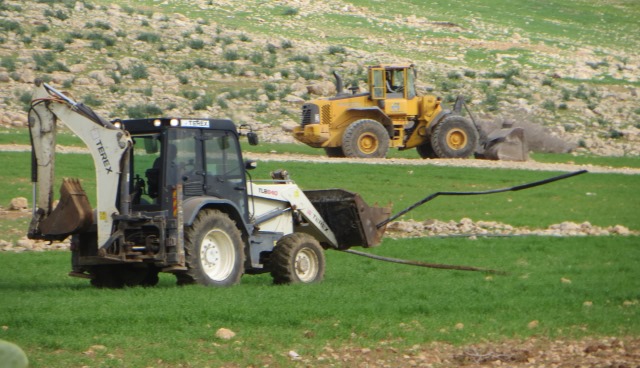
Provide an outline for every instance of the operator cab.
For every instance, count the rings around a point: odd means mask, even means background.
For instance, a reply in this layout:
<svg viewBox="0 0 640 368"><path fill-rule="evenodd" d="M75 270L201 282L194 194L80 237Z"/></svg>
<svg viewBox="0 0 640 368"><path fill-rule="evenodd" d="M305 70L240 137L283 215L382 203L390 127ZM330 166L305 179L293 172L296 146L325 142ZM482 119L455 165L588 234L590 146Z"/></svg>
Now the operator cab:
<svg viewBox="0 0 640 368"><path fill-rule="evenodd" d="M235 126L230 120L212 119L136 119L122 121L123 126L131 135L134 144L130 162L132 207L133 211L166 211L173 213L176 190L181 185L183 201L195 197L207 196L226 200L236 207L245 220L249 219L247 201L245 168L238 139L238 133Z"/></svg>
<svg viewBox="0 0 640 368"><path fill-rule="evenodd" d="M369 68L369 84L371 91L371 98L375 100L380 100L398 98L410 100L417 96L415 87L416 73L414 65L384 65L374 66Z"/></svg>

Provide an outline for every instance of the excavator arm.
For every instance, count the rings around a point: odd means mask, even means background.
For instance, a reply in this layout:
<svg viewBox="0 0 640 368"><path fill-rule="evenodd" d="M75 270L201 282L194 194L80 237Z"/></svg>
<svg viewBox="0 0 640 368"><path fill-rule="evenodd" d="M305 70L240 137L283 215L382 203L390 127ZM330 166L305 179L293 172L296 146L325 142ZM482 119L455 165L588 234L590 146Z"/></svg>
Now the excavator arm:
<svg viewBox="0 0 640 368"><path fill-rule="evenodd" d="M28 236L34 239L61 240L70 235L85 231L93 224L97 225L98 244L101 248L109 243L113 230L114 216L129 210L126 200L122 200L120 206L117 202L118 194L123 198L128 198L128 185L119 185L128 181L128 151L132 144L129 133L102 118L86 106L73 100L45 83L38 80L29 113L29 124L32 148L32 173L34 208ZM61 197L56 208L52 210L53 198L53 185L55 169L56 126L59 119L84 142L93 157L96 173L97 195L97 207L94 215L85 193L77 179L64 179L61 189ZM124 193L118 191L123 188Z"/></svg>

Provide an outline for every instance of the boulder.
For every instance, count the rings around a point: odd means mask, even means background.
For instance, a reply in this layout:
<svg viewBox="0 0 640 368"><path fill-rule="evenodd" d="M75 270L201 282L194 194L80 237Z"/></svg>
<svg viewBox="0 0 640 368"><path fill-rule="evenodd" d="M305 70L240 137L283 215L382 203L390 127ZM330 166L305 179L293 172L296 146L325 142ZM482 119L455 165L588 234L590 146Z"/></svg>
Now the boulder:
<svg viewBox="0 0 640 368"><path fill-rule="evenodd" d="M12 199L9 206L9 210L20 210L27 209L28 207L28 201L26 198L22 197L17 197Z"/></svg>

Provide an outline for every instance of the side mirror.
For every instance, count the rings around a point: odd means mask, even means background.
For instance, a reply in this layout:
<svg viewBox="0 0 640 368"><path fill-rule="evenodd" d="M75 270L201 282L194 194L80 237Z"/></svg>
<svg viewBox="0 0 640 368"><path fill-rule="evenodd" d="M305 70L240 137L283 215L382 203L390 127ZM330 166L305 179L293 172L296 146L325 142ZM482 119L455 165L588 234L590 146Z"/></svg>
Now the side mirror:
<svg viewBox="0 0 640 368"><path fill-rule="evenodd" d="M258 145L259 141L258 136L255 132L249 132L245 135L247 135L247 138L250 145L254 146Z"/></svg>

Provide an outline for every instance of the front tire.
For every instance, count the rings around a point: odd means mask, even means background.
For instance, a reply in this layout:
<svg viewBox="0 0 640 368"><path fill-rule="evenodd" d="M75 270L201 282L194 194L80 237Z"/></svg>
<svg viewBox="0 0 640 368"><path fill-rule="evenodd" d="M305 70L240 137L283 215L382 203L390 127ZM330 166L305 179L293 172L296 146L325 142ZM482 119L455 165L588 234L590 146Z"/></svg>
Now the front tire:
<svg viewBox="0 0 640 368"><path fill-rule="evenodd" d="M188 271L177 276L179 284L197 283L208 286L216 286L221 287L234 285L240 282L240 278L244 272L244 263L245 259L244 248L241 233L237 228L235 222L231 220L227 214L217 210L202 210L198 215L192 225L185 228L185 254Z"/></svg>
<svg viewBox="0 0 640 368"><path fill-rule="evenodd" d="M451 115L446 117L439 123L435 127L431 136L431 145L438 158L466 158L472 155L476 151L478 142L478 133L474 125L467 119L458 115Z"/></svg>
<svg viewBox="0 0 640 368"><path fill-rule="evenodd" d="M356 121L347 127L342 138L342 149L346 157L367 158L385 158L389 148L389 134L384 126L380 123L374 120L366 119Z"/></svg>
<svg viewBox="0 0 640 368"><path fill-rule="evenodd" d="M325 259L324 252L317 240L310 235L303 233L294 233L282 237L277 243L270 258L270 265L271 273L275 285L276 284L309 283L319 282L323 279L325 270Z"/></svg>

